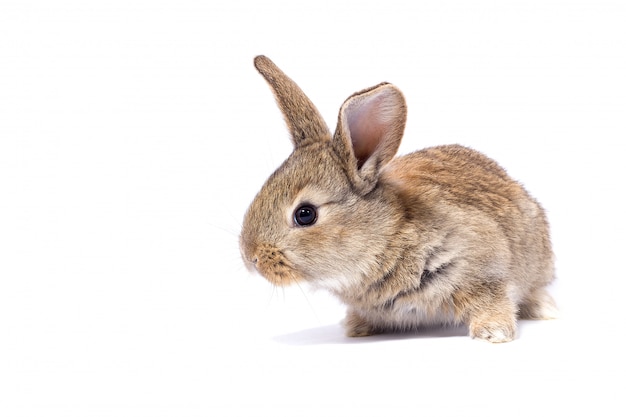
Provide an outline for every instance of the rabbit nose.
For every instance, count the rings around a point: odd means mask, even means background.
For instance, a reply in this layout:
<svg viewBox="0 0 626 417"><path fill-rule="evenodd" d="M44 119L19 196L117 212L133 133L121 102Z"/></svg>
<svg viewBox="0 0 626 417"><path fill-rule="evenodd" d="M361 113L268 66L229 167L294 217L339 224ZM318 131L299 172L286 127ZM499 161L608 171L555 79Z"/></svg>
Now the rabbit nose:
<svg viewBox="0 0 626 417"><path fill-rule="evenodd" d="M254 255L253 256L245 258L246 262L245 262L247 269L251 272L261 273L260 272L258 268L258 260L259 262L258 256Z"/></svg>

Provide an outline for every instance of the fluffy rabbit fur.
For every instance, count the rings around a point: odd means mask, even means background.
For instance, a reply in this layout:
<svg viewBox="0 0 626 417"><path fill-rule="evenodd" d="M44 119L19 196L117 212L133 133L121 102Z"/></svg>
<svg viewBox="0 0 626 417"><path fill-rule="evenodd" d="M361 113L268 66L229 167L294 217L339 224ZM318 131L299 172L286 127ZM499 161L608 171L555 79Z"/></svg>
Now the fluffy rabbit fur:
<svg viewBox="0 0 626 417"><path fill-rule="evenodd" d="M466 324L471 337L497 342L511 341L515 336L517 318L544 319L553 317L555 306L545 287L554 279L553 257L546 218L542 207L494 161L476 151L457 145L433 147L395 158L405 127L406 105L402 94L394 85L383 83L354 94L341 105L336 132L332 135L316 108L295 83L265 56L255 57L255 66L270 85L288 126L294 147L293 153L267 180L246 213L240 238L241 254L248 268L258 272L274 285L283 286L296 282L305 282L333 293L349 307L345 323L348 336L365 336L383 332L415 329L422 325L445 324ZM302 213L305 225L298 224L297 213Z"/></svg>

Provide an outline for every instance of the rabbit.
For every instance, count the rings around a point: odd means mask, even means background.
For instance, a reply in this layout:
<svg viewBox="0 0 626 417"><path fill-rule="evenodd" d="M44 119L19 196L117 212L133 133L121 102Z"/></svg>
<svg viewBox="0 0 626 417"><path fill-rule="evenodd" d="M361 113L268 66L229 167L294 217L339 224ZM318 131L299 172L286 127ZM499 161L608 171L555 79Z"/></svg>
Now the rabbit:
<svg viewBox="0 0 626 417"><path fill-rule="evenodd" d="M298 86L266 56L254 58L254 66L272 88L277 103L284 116L294 148L292 153L264 184L245 214L239 241L242 258L248 269L261 275L277 287L306 281L313 289L325 289L340 299L348 308L344 323L347 336L358 337L390 332L418 331L420 326L465 325L471 337L496 343L512 341L516 336L517 319L548 319L556 316L556 306L546 287L554 280L554 259L546 216L540 204L495 162L481 153L458 144L432 147L394 158L404 133L407 110L404 96L395 85L384 82L349 96L340 108L335 133L331 133L317 109Z"/></svg>

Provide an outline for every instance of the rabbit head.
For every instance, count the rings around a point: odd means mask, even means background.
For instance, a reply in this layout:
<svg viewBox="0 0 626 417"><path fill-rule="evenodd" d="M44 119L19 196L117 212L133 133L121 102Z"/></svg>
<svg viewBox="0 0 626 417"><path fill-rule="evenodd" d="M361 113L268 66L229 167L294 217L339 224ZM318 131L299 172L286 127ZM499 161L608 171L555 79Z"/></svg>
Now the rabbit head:
<svg viewBox="0 0 626 417"><path fill-rule="evenodd" d="M269 178L251 204L245 216L240 237L240 249L245 263L249 268L258 272L275 285L286 285L298 281L305 281L324 286L329 281L339 285L347 285L372 268L381 267L377 261L389 241L385 237L397 232L397 224L401 219L402 213L384 201L385 191L377 188L381 171L397 152L405 126L406 108L404 97L398 89L391 84L383 83L354 94L347 99L340 108L336 131L332 135L316 108L299 87L265 56L255 57L255 66L272 88L278 105L284 116L294 148L290 156ZM340 281L332 281L331 277L339 277Z"/></svg>

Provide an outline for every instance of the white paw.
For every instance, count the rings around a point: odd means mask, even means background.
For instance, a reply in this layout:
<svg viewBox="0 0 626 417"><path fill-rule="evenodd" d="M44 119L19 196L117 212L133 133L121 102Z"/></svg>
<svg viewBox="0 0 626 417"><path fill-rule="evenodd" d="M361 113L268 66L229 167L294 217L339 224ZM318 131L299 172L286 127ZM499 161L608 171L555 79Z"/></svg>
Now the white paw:
<svg viewBox="0 0 626 417"><path fill-rule="evenodd" d="M492 343L502 343L512 341L515 333L513 329L511 329L493 326L485 326L471 329L470 334L471 337L488 341Z"/></svg>
<svg viewBox="0 0 626 417"><path fill-rule="evenodd" d="M558 309L554 303L550 302L551 303L543 303L540 308L538 312L541 319L547 320L550 319L556 319L560 317L560 313Z"/></svg>

